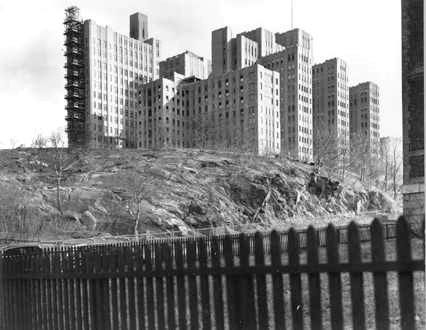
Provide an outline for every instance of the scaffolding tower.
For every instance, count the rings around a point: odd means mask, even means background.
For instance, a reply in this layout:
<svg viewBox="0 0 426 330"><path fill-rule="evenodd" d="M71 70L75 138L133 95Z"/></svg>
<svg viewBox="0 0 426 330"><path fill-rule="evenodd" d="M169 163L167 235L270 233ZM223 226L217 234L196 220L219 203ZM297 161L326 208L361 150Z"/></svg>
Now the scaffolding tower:
<svg viewBox="0 0 426 330"><path fill-rule="evenodd" d="M84 147L87 143L86 138L85 119L85 78L83 24L80 18L78 7L72 6L65 10L66 17L64 22L65 28L65 53L66 61L64 66L66 70L65 78L66 82L65 88L66 92L65 98L66 100L66 109L67 113L66 117L67 125L66 131L68 136L68 143L69 147Z"/></svg>

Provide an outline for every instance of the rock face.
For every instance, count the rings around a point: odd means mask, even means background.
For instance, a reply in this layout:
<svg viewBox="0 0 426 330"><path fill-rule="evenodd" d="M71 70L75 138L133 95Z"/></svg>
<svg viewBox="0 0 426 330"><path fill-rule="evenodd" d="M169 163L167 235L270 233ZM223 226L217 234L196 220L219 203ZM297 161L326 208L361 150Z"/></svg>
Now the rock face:
<svg viewBox="0 0 426 330"><path fill-rule="evenodd" d="M195 229L224 226L229 230L238 230L248 225L269 226L282 223L292 218L334 215L341 213L355 212L358 206L362 210L384 209L388 211L393 208L393 201L378 191L368 191L362 187L356 188L343 184L338 193L326 199L308 191L307 186L311 169L309 165L276 158L265 158L248 155L190 150L169 150L163 151L123 150L115 151L99 150L68 153L64 151L63 159L67 164L60 187L61 214L58 209L54 167L50 161L53 157L50 150L0 150L0 210L7 208L11 210L22 204L31 210L32 218L74 223L75 229L122 234L132 234L137 222L139 231L177 231L187 232ZM0 226L2 221L0 213Z"/></svg>

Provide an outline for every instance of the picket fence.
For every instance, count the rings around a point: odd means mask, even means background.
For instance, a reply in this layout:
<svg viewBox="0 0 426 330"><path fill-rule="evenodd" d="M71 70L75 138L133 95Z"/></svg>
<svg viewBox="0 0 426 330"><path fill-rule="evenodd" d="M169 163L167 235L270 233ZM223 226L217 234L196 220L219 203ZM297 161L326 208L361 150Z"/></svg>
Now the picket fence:
<svg viewBox="0 0 426 330"><path fill-rule="evenodd" d="M351 316L353 329L366 329L366 307L364 293L364 273L372 273L373 279L375 324L378 329L389 329L390 318L387 274L395 271L398 275L400 323L401 329L415 329L415 315L413 273L424 272L424 259L412 259L409 225L401 216L391 236L396 240L396 259L387 260L386 247L389 229L376 219L367 230L352 222L345 231L338 231L335 226L329 225L324 235L311 226L301 234L292 229L284 233L277 232L189 238L164 239L115 244L50 248L30 254L0 256L0 329L8 330L21 329L42 330L73 329L98 330L161 329L302 329L308 325L313 329L341 329L345 327L342 290L342 274L349 273ZM328 295L329 320L324 320L322 309L324 289ZM347 255L343 257L341 242L345 244ZM302 286L302 276L307 277L307 285ZM363 255L367 253L372 257L366 261ZM328 278L325 285L322 273Z"/></svg>

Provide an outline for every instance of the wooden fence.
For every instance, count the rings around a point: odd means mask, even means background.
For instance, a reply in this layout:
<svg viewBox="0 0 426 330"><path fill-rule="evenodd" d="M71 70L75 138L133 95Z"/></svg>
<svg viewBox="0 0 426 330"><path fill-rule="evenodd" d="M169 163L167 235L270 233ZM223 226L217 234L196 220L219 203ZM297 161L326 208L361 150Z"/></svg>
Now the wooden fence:
<svg viewBox="0 0 426 330"><path fill-rule="evenodd" d="M388 272L398 273L400 324L403 329L415 329L415 307L413 275L415 271L424 271L424 259L413 260L409 227L405 219L399 218L396 228L396 259L388 260L386 250L386 228L376 219L368 229L370 242L362 243L362 232L356 223L350 223L344 240L333 225L328 226L325 235L326 247L320 247L322 238L313 227L309 227L304 236L292 229L286 233L275 232L180 239L168 239L121 244L47 249L41 253L15 256L2 255L0 265L0 329L45 329L49 330L64 329L121 329L283 329L287 328L302 329L307 325L314 329L343 329L347 324L344 314L344 283L341 274L349 274L351 328L366 329L365 273L372 273L374 297L373 306L376 328L388 330L390 315L388 285ZM329 319L325 320L321 307L329 309ZM323 302L325 289L328 299L327 307ZM347 242L343 253L341 241ZM370 254L369 260L364 260L365 254ZM307 281L302 285L303 276Z"/></svg>

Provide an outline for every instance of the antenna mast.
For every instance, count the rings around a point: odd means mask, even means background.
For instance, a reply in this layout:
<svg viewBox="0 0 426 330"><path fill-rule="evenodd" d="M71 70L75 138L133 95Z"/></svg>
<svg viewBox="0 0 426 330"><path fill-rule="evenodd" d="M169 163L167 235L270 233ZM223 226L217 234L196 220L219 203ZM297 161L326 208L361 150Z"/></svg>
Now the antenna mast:
<svg viewBox="0 0 426 330"><path fill-rule="evenodd" d="M293 29L293 0L291 0L291 29Z"/></svg>

